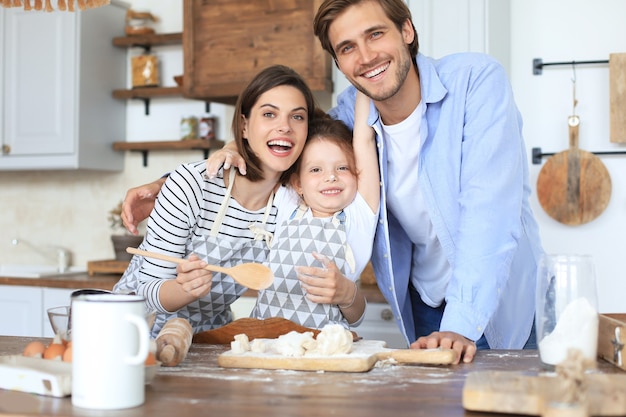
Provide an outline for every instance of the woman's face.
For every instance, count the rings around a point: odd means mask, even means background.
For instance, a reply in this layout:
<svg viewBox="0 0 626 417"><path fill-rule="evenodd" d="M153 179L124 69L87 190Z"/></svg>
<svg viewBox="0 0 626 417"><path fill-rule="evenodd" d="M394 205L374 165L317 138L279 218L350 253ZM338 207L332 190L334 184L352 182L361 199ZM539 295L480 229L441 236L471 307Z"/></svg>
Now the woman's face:
<svg viewBox="0 0 626 417"><path fill-rule="evenodd" d="M304 96L297 88L285 85L276 87L263 93L251 109L249 119L243 116L243 136L248 142L251 149L259 159L265 177L274 179L293 165L301 153L307 137L308 127L307 105Z"/></svg>
<svg viewBox="0 0 626 417"><path fill-rule="evenodd" d="M357 179L355 173L351 171L348 159L342 149L335 143L319 138L315 138L307 146L302 156L300 168L293 182L294 189L302 196L306 205L311 208L314 217L328 217L348 206L355 198L357 190Z"/></svg>

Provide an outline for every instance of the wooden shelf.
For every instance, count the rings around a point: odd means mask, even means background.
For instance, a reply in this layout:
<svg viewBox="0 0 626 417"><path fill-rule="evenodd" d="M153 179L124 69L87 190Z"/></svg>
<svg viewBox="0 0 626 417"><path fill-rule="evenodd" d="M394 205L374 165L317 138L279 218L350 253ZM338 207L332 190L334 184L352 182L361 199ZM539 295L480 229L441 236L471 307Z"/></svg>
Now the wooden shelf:
<svg viewBox="0 0 626 417"><path fill-rule="evenodd" d="M139 99L144 101L145 107L145 114L149 116L149 111L150 99L158 97L173 97L182 96L182 87L178 86L173 87L139 87L131 89L120 89L114 90L112 94L115 99Z"/></svg>
<svg viewBox="0 0 626 417"><path fill-rule="evenodd" d="M182 87L175 86L177 87L139 87L131 89L118 89L113 91L113 97L119 99L148 99L156 97L177 96L181 96L182 92Z"/></svg>
<svg viewBox="0 0 626 417"><path fill-rule="evenodd" d="M161 46L182 44L182 32L180 33L158 34L128 36L124 37L117 37L113 39L113 46L124 48L139 47L143 48L148 52L152 46Z"/></svg>
<svg viewBox="0 0 626 417"><path fill-rule="evenodd" d="M113 142L113 149L117 151L133 151L142 152L143 156L143 166L147 166L148 156L149 151L178 150L202 150L204 153L204 158L206 159L210 151L220 149L224 146L225 142L217 139L208 141L203 139L193 139L189 140L165 141L135 142Z"/></svg>
<svg viewBox="0 0 626 417"><path fill-rule="evenodd" d="M180 33L137 35L113 38L113 45L117 47L123 48L142 47L147 54L153 46L157 46L178 45L182 44L182 32ZM164 97L171 97L182 96L182 87L178 86L174 87L144 87L129 89L119 89L113 91L113 97L117 99L139 99L144 101L145 107L145 114L149 116L149 107L151 98Z"/></svg>

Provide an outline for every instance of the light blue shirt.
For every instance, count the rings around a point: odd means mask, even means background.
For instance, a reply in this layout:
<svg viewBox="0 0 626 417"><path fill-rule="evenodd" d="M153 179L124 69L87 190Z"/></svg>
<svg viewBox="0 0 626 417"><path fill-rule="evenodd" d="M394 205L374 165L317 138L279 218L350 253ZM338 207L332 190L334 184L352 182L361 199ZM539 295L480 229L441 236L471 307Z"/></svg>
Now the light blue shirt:
<svg viewBox="0 0 626 417"><path fill-rule="evenodd" d="M522 348L530 334L534 317L536 269L542 250L537 225L529 204L530 189L526 150L522 135L522 121L503 67L487 54L461 53L435 60L419 54L416 59L420 77L422 101L425 107L422 117L420 138L422 145L415 177L405 179L418 181L435 230L452 270L446 290L446 306L440 330L455 332L475 341L484 333L491 348ZM381 133L381 121L378 113L373 107L368 120L377 133L382 184L380 214L373 251L372 262L379 287L393 310L398 324L409 344L416 339L408 289L414 245L386 207L387 183L387 151ZM353 127L355 90L352 85L339 95L337 107L330 111L333 116Z"/></svg>

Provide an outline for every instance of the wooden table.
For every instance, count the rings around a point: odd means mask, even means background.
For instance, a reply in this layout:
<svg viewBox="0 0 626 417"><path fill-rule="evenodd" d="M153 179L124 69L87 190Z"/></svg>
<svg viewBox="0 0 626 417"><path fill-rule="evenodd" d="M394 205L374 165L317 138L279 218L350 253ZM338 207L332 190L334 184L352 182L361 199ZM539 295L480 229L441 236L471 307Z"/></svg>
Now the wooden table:
<svg viewBox="0 0 626 417"><path fill-rule="evenodd" d="M72 407L71 397L61 398L47 397L11 391L0 390L0 416L82 416L115 417L151 416L184 417L207 415L223 417L302 416L347 416L351 417L388 416L398 417L403 416L451 417L455 416L492 417L505 416L501 414L466 412L462 406L462 390L467 373L478 370L523 371L536 372L540 369L537 351L480 351L473 363L453 366L403 366L387 364L365 373L334 373L232 369L219 368L216 357L229 346L193 344L185 360L178 367L161 368L152 383L146 387L146 401L141 407L111 411L88 410ZM30 338L0 336L0 355L19 354ZM601 360L597 365L600 371L610 373L622 371Z"/></svg>

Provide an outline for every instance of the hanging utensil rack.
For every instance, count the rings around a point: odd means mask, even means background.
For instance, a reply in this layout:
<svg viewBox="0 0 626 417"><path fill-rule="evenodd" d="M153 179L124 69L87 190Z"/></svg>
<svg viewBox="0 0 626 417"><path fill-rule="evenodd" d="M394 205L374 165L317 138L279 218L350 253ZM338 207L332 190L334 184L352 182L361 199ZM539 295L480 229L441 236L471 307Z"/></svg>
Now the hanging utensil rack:
<svg viewBox="0 0 626 417"><path fill-rule="evenodd" d="M602 64L608 64L610 60L600 60L578 61L552 62L545 62L540 58L534 58L533 61L533 75L542 75L543 71L543 67L548 66L575 66L579 65Z"/></svg>
<svg viewBox="0 0 626 417"><path fill-rule="evenodd" d="M550 66L567 66L574 67L578 65L591 65L608 64L609 60L568 61L554 62L545 62L540 58L535 58L532 63L533 69L533 75L542 75L543 71L543 67ZM532 163L536 165L542 163L542 158L546 156L551 156L556 154L554 152L548 153L544 153L540 147L532 148ZM626 155L626 151L595 151L597 152L590 152L595 155Z"/></svg>

